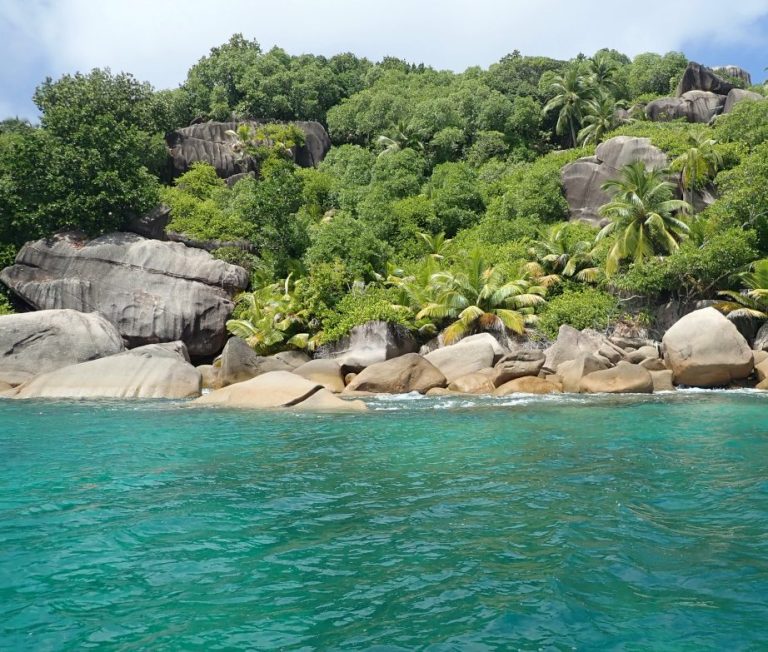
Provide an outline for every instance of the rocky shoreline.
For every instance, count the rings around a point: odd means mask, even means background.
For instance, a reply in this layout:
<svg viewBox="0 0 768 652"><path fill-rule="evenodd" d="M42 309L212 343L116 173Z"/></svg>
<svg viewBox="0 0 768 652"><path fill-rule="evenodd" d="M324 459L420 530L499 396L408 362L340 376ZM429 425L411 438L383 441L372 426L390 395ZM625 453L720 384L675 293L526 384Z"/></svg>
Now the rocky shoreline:
<svg viewBox="0 0 768 652"><path fill-rule="evenodd" d="M193 366L186 343L179 341L143 345L127 350L118 328L100 314L56 309L0 317L0 396L9 399L130 399L135 398L194 399L190 405L261 409L297 409L363 412L367 407L359 398L380 394L467 395L502 397L514 394L617 394L674 391L676 387L751 387L768 391L768 351L751 348L732 322L711 306L685 315L667 331L660 342L638 338L608 337L590 329L580 331L563 324L556 339L547 349L530 348L528 342L504 346L490 333L473 334L450 346L428 346L416 353L413 342L385 322L372 322L354 330L336 349L313 359L301 351L287 351L269 356L258 356L239 338L231 337L214 364Z"/></svg>

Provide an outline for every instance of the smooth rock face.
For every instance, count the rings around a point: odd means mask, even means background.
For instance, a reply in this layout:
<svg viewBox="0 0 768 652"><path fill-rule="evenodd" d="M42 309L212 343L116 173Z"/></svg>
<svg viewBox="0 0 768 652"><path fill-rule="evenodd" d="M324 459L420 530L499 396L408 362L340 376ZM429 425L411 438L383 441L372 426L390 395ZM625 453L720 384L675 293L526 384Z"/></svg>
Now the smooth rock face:
<svg viewBox="0 0 768 652"><path fill-rule="evenodd" d="M755 366L755 373L758 381L761 382L768 378L768 360L764 360Z"/></svg>
<svg viewBox="0 0 768 652"><path fill-rule="evenodd" d="M768 351L768 322L767 322L761 326L757 333L753 343L753 348L756 350Z"/></svg>
<svg viewBox="0 0 768 652"><path fill-rule="evenodd" d="M741 67L733 65L726 65L724 66L717 66L711 69L713 72L720 77L725 75L742 80L746 86L752 86L752 81L750 73ZM734 90L740 90L739 88Z"/></svg>
<svg viewBox="0 0 768 652"><path fill-rule="evenodd" d="M559 329L555 343L544 351L545 357L544 368L554 373L563 362L576 359L583 355L588 354L596 356L605 361L607 365L614 364L624 358L624 352L603 335L591 329L579 331L564 323Z"/></svg>
<svg viewBox="0 0 768 652"><path fill-rule="evenodd" d="M726 96L711 92L699 90L691 90L678 97L661 98L648 103L645 110L648 119L657 122L663 122L683 119L691 123L708 123L717 115L723 112L726 101Z"/></svg>
<svg viewBox="0 0 768 652"><path fill-rule="evenodd" d="M371 365L358 374L347 386L345 391L363 391L377 393L391 393L396 394L414 392L425 393L435 387L445 387L447 378L437 368L423 357L415 353L410 353L399 357Z"/></svg>
<svg viewBox="0 0 768 652"><path fill-rule="evenodd" d="M320 389L305 400L295 406L295 410L310 411L335 411L352 412L367 411L368 408L364 402L359 400L343 400L327 389Z"/></svg>
<svg viewBox="0 0 768 652"><path fill-rule="evenodd" d="M197 124L176 130L167 135L166 140L172 160L174 171L177 175L187 171L193 163L201 161L212 165L220 177L227 178L256 170L258 166L256 161L249 156L240 161L231 147L235 141L225 133L229 130L236 131L241 124L249 124L256 130L262 123L258 121L246 121L244 122L209 122ZM317 166L323 159L331 146L330 138L321 124L316 122L293 122L304 132L306 143L294 151L294 161L299 165L305 167Z"/></svg>
<svg viewBox="0 0 768 652"><path fill-rule="evenodd" d="M728 82L720 77L710 68L694 62L689 63L677 87L676 94L679 97L690 91L705 91L715 93L721 95L727 95L734 87L733 83Z"/></svg>
<svg viewBox="0 0 768 652"><path fill-rule="evenodd" d="M528 376L537 376L543 366L545 361L545 357L543 352L539 350L521 350L510 353L497 362L494 368L494 373L493 382L497 387L517 378Z"/></svg>
<svg viewBox="0 0 768 652"><path fill-rule="evenodd" d="M329 360L319 359L310 361L293 370L295 374L321 385L326 389L334 393L340 393L345 389L345 385L341 367L335 360Z"/></svg>
<svg viewBox="0 0 768 652"><path fill-rule="evenodd" d="M742 89L734 88L728 93L723 110L723 113L727 114L732 111L733 107L740 102L745 101L761 101L765 99L763 96L758 93Z"/></svg>
<svg viewBox="0 0 768 652"><path fill-rule="evenodd" d="M18 388L15 398L160 398L179 399L200 396L202 376L175 348L162 344L145 346L107 357L62 368L36 377Z"/></svg>
<svg viewBox="0 0 768 652"><path fill-rule="evenodd" d="M311 359L309 355L303 351L295 350L287 350L275 354L269 357L271 357L278 360L295 369L310 361Z"/></svg>
<svg viewBox="0 0 768 652"><path fill-rule="evenodd" d="M622 168L627 164L637 161L643 161L648 168L662 168L670 165L667 156L659 149L652 145L650 139L625 136L618 136L604 142L597 147L595 156L580 159L563 167L560 175L570 210L570 219L583 221L598 226L604 219L598 213L599 208L610 201L609 195L600 188L607 181L618 177Z"/></svg>
<svg viewBox="0 0 768 652"><path fill-rule="evenodd" d="M676 384L699 387L725 386L732 381L745 378L751 374L753 369L753 354L746 341L731 322L714 308L706 308L701 310L697 310L683 317L666 332L662 340L662 344L666 366L673 371Z"/></svg>
<svg viewBox="0 0 768 652"><path fill-rule="evenodd" d="M125 350L123 340L113 325L98 313L85 313L66 309L62 310L48 310L4 316L0 316L0 380L10 385L18 385L38 374L53 371L63 367L120 353Z"/></svg>
<svg viewBox="0 0 768 652"><path fill-rule="evenodd" d="M146 239L132 233L113 233L89 241L74 234L64 234L26 244L16 257L16 264L0 272L0 280L35 309L71 309L83 312L97 311L113 324L130 347L153 343L183 340L193 357L214 355L221 349L226 338L225 323L233 309L232 294L247 287L248 278L244 269L215 259L206 252L174 243Z"/></svg>
<svg viewBox="0 0 768 652"><path fill-rule="evenodd" d="M449 384L447 390L468 394L492 394L496 388L490 373L483 373L482 371L472 373L459 377Z"/></svg>
<svg viewBox="0 0 768 652"><path fill-rule="evenodd" d="M220 368L212 365L198 365L196 368L201 375L203 389L218 389L222 386L220 376Z"/></svg>
<svg viewBox="0 0 768 652"><path fill-rule="evenodd" d="M658 370L660 371L649 370L652 380L654 393L665 391L674 391L675 389L673 382L673 372L670 370Z"/></svg>
<svg viewBox="0 0 768 652"><path fill-rule="evenodd" d="M265 373L275 371L292 371L293 367L279 358L271 356L260 356L253 351L243 339L236 337L231 337L227 342L221 355L221 363L220 380L223 387L248 380Z"/></svg>
<svg viewBox="0 0 768 652"><path fill-rule="evenodd" d="M643 346L633 352L628 354L626 360L634 364L639 364L645 360L650 359L659 359L659 352L657 348L653 346Z"/></svg>
<svg viewBox="0 0 768 652"><path fill-rule="evenodd" d="M574 359L562 363L557 366L557 376L561 379L564 392L571 393L579 393L581 390L581 382L584 377L592 373L610 368L610 363L603 358L590 353L582 353Z"/></svg>
<svg viewBox="0 0 768 652"><path fill-rule="evenodd" d="M216 405L233 408L256 409L298 407L319 392L328 392L318 384L287 371L271 371L244 382L238 383L210 393L194 401L194 406ZM309 409L332 409L344 411L366 409L352 401L343 401L328 393L320 396L302 407Z"/></svg>
<svg viewBox="0 0 768 652"><path fill-rule="evenodd" d="M560 393L563 391L561 386L548 380L537 377L522 377L511 381L497 388L494 392L494 396L505 396L516 393L535 394L542 395Z"/></svg>
<svg viewBox="0 0 768 652"><path fill-rule="evenodd" d="M582 378L580 389L582 393L652 393L654 388L653 379L649 371L642 367L625 362L620 362L616 367L591 373Z"/></svg>
<svg viewBox="0 0 768 652"><path fill-rule="evenodd" d="M398 357L408 353L415 352L419 347L407 331L382 321L373 321L356 327L351 330L349 335L343 338L339 342L321 347L316 354L315 358L331 358L336 360L346 371L361 370L371 365Z"/></svg>
<svg viewBox="0 0 768 652"><path fill-rule="evenodd" d="M449 383L463 376L492 366L496 356L493 346L486 341L478 340L469 342L463 341L451 346L436 350L423 357L440 370Z"/></svg>

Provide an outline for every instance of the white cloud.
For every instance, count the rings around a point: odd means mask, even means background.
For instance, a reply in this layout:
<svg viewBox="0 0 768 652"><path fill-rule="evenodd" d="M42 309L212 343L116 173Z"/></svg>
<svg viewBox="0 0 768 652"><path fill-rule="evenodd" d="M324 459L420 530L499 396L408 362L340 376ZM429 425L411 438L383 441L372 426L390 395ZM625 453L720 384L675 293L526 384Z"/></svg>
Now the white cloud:
<svg viewBox="0 0 768 652"><path fill-rule="evenodd" d="M612 47L631 55L646 51L668 52L695 38L724 44L749 41L754 20L768 12L765 0L739 0L726 5L719 0L651 0L632 5L603 0L387 0L281 0L231 0L221 5L205 0L56 0L5 0L0 7L0 18L9 22L16 32L46 51L55 73L108 66L115 70L127 70L159 87L171 87L183 81L187 69L210 49L238 31L268 47L277 44L292 53L309 52L327 54L350 51L376 59L388 54L441 67L459 70L471 65L486 66L512 50L568 58L579 52L590 54L600 47Z"/></svg>

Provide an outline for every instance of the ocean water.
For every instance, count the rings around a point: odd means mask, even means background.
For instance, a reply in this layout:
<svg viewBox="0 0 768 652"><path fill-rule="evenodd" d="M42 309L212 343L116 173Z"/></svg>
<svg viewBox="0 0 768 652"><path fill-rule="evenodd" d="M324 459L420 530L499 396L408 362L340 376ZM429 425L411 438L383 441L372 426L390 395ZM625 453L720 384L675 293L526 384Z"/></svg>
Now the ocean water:
<svg viewBox="0 0 768 652"><path fill-rule="evenodd" d="M0 650L471 650L768 650L768 393L693 392L649 397L546 397L497 400L401 397L371 401L371 413L350 415L263 413L189 409L183 402L0 402Z"/></svg>

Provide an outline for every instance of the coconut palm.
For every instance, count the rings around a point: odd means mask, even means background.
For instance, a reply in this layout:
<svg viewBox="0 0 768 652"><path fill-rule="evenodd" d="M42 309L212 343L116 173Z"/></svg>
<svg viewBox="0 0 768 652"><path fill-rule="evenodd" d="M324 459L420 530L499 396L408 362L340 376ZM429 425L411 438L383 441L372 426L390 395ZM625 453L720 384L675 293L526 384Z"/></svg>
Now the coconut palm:
<svg viewBox="0 0 768 652"><path fill-rule="evenodd" d="M545 302L546 289L541 286L533 285L525 278L506 281L498 268L488 265L477 252L467 258L463 267L457 271L439 271L430 278L430 285L435 295L435 299L423 306L416 319L425 318L439 322L449 319L455 320L442 332L446 344L454 343L475 330L509 330L522 335L526 325L535 321L534 308Z"/></svg>
<svg viewBox="0 0 768 652"><path fill-rule="evenodd" d="M667 180L667 171L662 169L648 169L641 160L624 166L618 179L611 180L602 185L602 189L613 195L612 200L600 208L600 214L611 220L597 235L598 241L609 236L615 236L615 241L606 259L606 273L610 275L616 272L622 260L631 258L637 263L661 253L670 253L678 249L680 242L689 234L689 226L681 219L674 216L677 211L686 211L691 208L687 202L673 198L674 185Z"/></svg>
<svg viewBox="0 0 768 652"><path fill-rule="evenodd" d="M597 52L593 57L587 60L587 68L591 83L598 89L612 93L616 91L617 86L615 78L618 68L617 63L613 60L604 52Z"/></svg>
<svg viewBox="0 0 768 652"><path fill-rule="evenodd" d="M424 143L409 129L405 123L399 122L396 126L391 129L392 136L383 135L379 135L376 140L377 145L383 148L379 155L381 156L397 152L407 148L417 151L424 151Z"/></svg>
<svg viewBox="0 0 768 652"><path fill-rule="evenodd" d="M720 302L714 305L731 319L747 317L763 320L768 319L768 258L754 262L751 271L740 274L746 292L722 291L718 294L729 298L730 300Z"/></svg>
<svg viewBox="0 0 768 652"><path fill-rule="evenodd" d="M703 130L691 132L688 138L689 149L676 158L672 164L672 169L681 172L681 183L684 195L688 193L688 201L692 204L694 191L703 187L712 180L722 165L722 158L715 148L717 141L709 137L708 133Z"/></svg>
<svg viewBox="0 0 768 652"><path fill-rule="evenodd" d="M568 131L571 145L575 147L577 143L577 131L582 119L586 103L593 96L593 90L588 78L582 72L580 66L572 65L561 75L553 75L549 89L554 95L543 108L543 113L547 114L555 109L559 110L558 119L556 125L556 133L561 136Z"/></svg>
<svg viewBox="0 0 768 652"><path fill-rule="evenodd" d="M547 232L545 238L535 241L528 253L535 259L526 265L526 270L534 276L539 284L547 286L554 282L559 281L561 276L571 278L584 282L595 282L600 276L600 269L595 264L593 256L593 243L585 240L580 240L573 242L568 239L568 224L559 224L551 227Z"/></svg>
<svg viewBox="0 0 768 652"><path fill-rule="evenodd" d="M445 233L433 234L419 232L418 236L426 246L428 256L436 260L442 260L452 240L449 238L445 238Z"/></svg>
<svg viewBox="0 0 768 652"><path fill-rule="evenodd" d="M286 279L280 282L265 285L255 291L242 293L238 296L236 312L238 318L229 320L225 323L228 331L234 335L243 338L257 353L267 353L279 345L297 348L313 348L314 342L307 332L296 332L305 327L308 315L306 310L301 307L295 295L295 285L290 274Z"/></svg>
<svg viewBox="0 0 768 652"><path fill-rule="evenodd" d="M597 144L602 141L604 135L614 129L622 122L627 122L619 118L618 113L619 104L610 94L602 93L598 96L586 102L584 110L585 114L582 122L583 126L578 133L578 140L580 144L585 145L591 143Z"/></svg>

